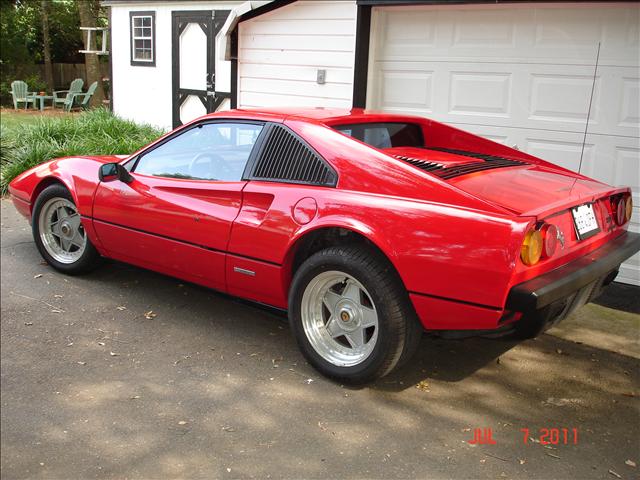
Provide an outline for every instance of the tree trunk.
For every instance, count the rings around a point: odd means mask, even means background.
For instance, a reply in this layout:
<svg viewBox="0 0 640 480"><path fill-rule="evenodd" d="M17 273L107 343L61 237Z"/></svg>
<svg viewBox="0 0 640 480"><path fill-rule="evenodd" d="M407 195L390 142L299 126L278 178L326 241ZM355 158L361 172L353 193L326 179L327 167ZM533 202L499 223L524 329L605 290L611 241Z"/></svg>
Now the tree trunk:
<svg viewBox="0 0 640 480"><path fill-rule="evenodd" d="M49 26L49 4L48 0L41 0L43 40L44 65L45 81L49 90L53 91L55 87L53 77L53 71L51 57Z"/></svg>
<svg viewBox="0 0 640 480"><path fill-rule="evenodd" d="M101 106L105 97L100 66L99 59L97 54L85 54L86 80L85 89L95 81L99 83L91 101L91 106ZM80 18L81 27L96 27L96 19L99 12L99 3L95 0L81 0L77 2ZM95 31L92 36L95 40ZM83 36L87 34L83 31ZM91 45L86 46L91 49Z"/></svg>

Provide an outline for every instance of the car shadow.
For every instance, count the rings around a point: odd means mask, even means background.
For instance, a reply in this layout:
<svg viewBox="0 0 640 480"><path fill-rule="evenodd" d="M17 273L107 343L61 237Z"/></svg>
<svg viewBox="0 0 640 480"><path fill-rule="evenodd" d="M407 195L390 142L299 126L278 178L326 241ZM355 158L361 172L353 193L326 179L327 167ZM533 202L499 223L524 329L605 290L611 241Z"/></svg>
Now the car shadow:
<svg viewBox="0 0 640 480"><path fill-rule="evenodd" d="M592 302L601 306L630 313L640 314L640 287L632 285L613 282Z"/></svg>
<svg viewBox="0 0 640 480"><path fill-rule="evenodd" d="M519 342L502 339L470 338L458 340L443 339L433 335L424 334L416 353L407 364L377 382L363 386L346 387L356 389L366 387L389 391L401 391L420 382L429 377L437 377L440 381L459 382L470 376L490 363L495 363L500 356L517 345ZM232 328L250 328L252 323L269 325L288 330L288 322L286 312L280 309L237 298L230 295L133 266L109 260L104 266L88 275L92 281L121 284L125 288L129 288L134 282L137 295L147 295L158 289L177 284L186 286L190 294L189 306L192 311L196 309L209 309L213 302L226 302L225 310L232 306L240 318L248 319L249 324L240 325L236 323ZM288 348L297 348L293 335L287 335L277 339L269 338L269 341L289 342ZM162 297L165 302L180 301L183 291L171 295ZM305 362L300 353L300 363Z"/></svg>

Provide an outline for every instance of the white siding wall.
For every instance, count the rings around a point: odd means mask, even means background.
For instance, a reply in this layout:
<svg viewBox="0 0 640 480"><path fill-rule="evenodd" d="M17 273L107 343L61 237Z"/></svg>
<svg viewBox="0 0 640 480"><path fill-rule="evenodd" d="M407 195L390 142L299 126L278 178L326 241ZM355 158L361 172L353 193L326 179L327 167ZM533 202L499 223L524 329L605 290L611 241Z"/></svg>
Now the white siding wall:
<svg viewBox="0 0 640 480"><path fill-rule="evenodd" d="M354 1L311 1L303 0L247 21L240 23L238 78L239 107L282 106L299 106L350 107L352 98L356 19L356 5ZM318 69L326 69L326 83L321 85L316 83Z"/></svg>
<svg viewBox="0 0 640 480"><path fill-rule="evenodd" d="M178 2L139 3L132 2L126 5L116 5L111 7L112 46L111 51L113 66L113 107L116 114L139 123L147 123L167 129L172 127L172 40L171 19L172 11L199 10L231 10L244 2L240 1L219 2L213 0L207 3L186 1ZM129 11L155 11L156 41L156 67L138 66L130 66L130 38ZM230 62L220 61L216 51L216 90L230 92Z"/></svg>

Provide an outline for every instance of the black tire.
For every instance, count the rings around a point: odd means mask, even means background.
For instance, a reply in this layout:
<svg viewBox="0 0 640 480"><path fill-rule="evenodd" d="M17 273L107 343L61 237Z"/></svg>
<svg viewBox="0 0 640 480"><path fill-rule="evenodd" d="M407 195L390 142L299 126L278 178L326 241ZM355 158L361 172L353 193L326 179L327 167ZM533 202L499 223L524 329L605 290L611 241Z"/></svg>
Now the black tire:
<svg viewBox="0 0 640 480"><path fill-rule="evenodd" d="M295 273L289 295L289 321L301 351L310 364L326 376L345 383L358 384L370 382L387 374L402 363L406 363L416 351L423 331L400 277L387 259L380 253L363 245L349 245L332 247L319 251L306 260ZM301 315L303 294L311 281L322 273L334 270L347 273L361 283L368 291L378 313L378 337L371 353L361 363L351 366L338 366L326 360L314 349L305 332Z"/></svg>
<svg viewBox="0 0 640 480"><path fill-rule="evenodd" d="M53 184L44 189L37 198L33 209L32 222L32 231L35 243L39 252L46 262L59 271L69 275L76 275L90 272L99 266L102 262L102 258L88 238L84 252L77 260L72 263L63 263L57 260L50 255L42 241L40 233L39 218L42 213L42 209L46 202L54 198L60 198L68 200L75 205L74 199L69 191L63 186L59 184Z"/></svg>

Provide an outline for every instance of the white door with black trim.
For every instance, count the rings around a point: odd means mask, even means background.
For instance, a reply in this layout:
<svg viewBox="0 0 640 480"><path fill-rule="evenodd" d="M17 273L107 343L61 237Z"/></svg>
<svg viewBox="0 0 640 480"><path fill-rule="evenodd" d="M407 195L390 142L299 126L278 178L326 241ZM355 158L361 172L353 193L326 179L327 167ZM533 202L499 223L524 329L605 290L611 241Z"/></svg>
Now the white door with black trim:
<svg viewBox="0 0 640 480"><path fill-rule="evenodd" d="M172 122L174 127L181 125L207 113L216 111L224 99L228 97L228 93L216 92L215 51L215 37L229 14L228 10L177 11L172 13L172 75L173 79L172 100Z"/></svg>

